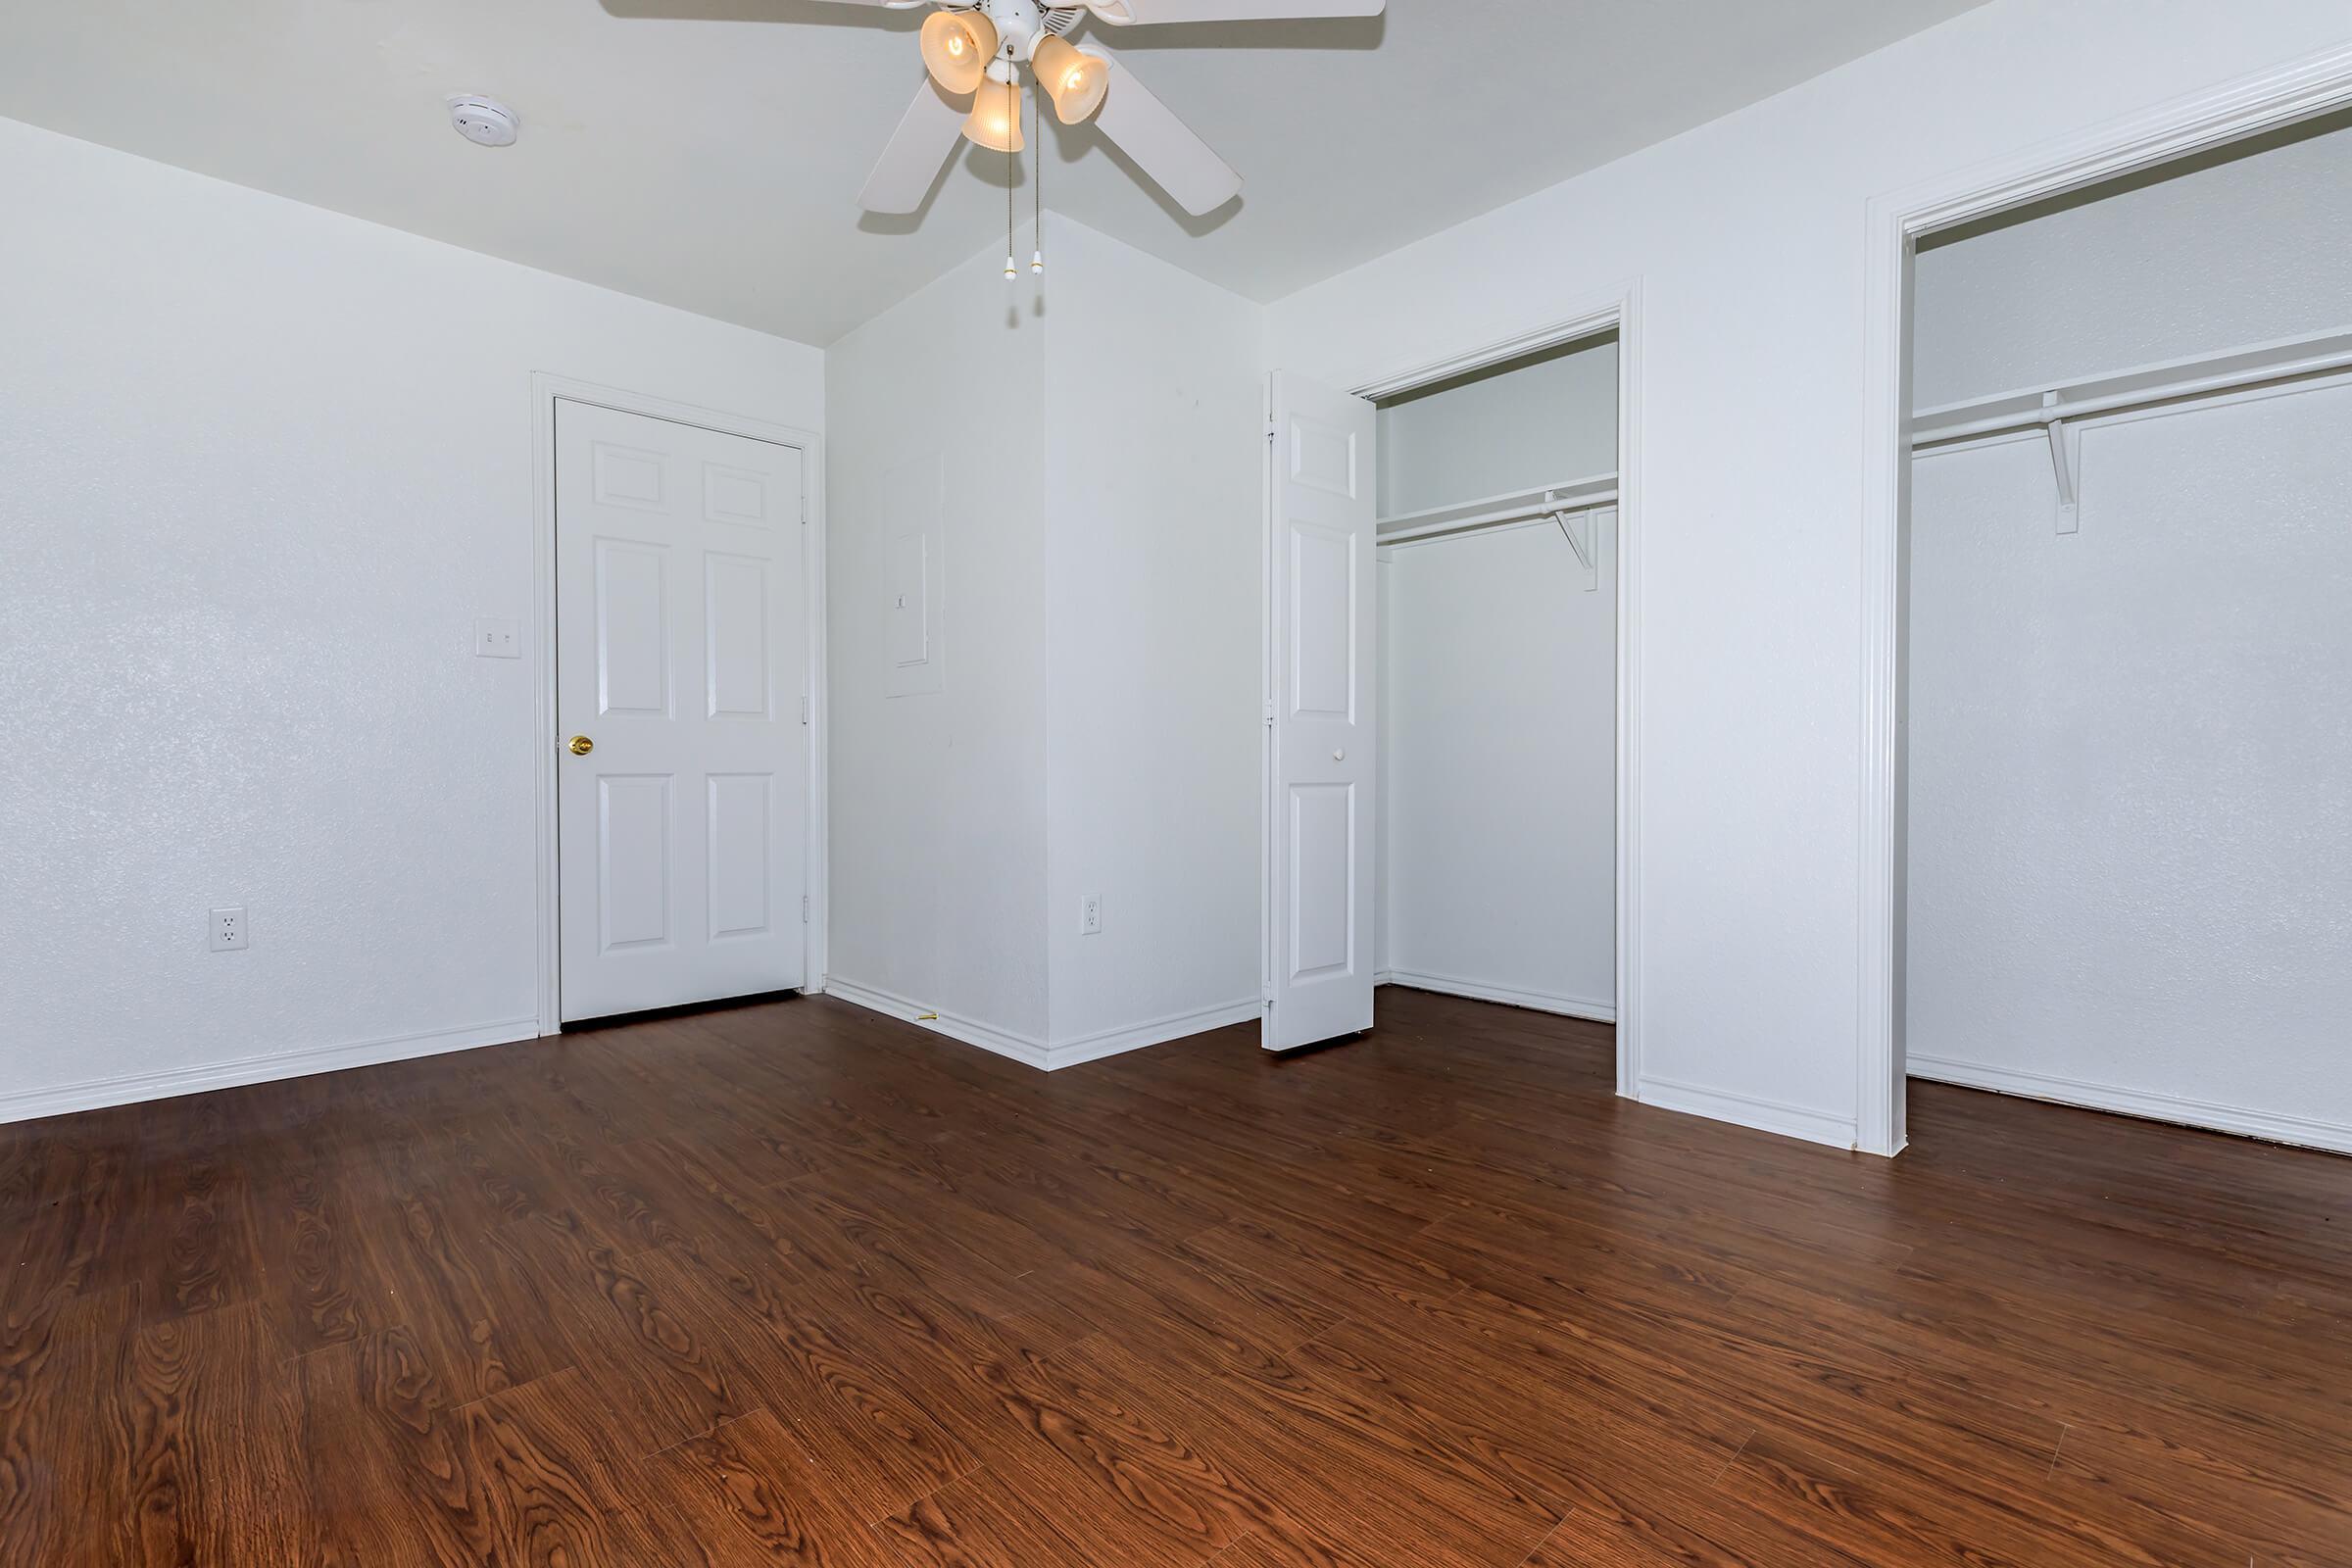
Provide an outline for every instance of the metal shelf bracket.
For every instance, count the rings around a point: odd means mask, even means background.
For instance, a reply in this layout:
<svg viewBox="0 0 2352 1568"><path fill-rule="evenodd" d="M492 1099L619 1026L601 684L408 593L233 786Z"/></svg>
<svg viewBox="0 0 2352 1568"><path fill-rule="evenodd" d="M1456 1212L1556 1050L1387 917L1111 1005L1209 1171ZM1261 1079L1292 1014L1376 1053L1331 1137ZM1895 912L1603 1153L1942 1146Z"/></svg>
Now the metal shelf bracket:
<svg viewBox="0 0 2352 1568"><path fill-rule="evenodd" d="M2055 415L2045 417L2045 427L2059 499L2057 532L2063 535L2078 533L2080 525L2079 487L2079 447L2071 440L2068 422ZM2060 393L2051 391L2044 394L2044 407L2055 409L2061 402Z"/></svg>
<svg viewBox="0 0 2352 1568"><path fill-rule="evenodd" d="M1584 592L1597 591L1597 508L1589 507L1572 511L1565 509L1552 511L1551 515L1579 562L1585 574ZM1557 499L1548 493L1545 498L1547 506ZM1582 523L1583 535L1579 534L1577 522Z"/></svg>

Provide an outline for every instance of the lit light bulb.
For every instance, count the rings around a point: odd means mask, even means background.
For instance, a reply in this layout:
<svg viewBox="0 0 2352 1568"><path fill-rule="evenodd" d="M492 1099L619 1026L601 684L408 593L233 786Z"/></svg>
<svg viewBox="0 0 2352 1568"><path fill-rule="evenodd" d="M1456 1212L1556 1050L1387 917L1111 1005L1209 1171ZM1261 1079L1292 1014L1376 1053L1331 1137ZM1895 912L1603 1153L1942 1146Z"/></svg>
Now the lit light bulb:
<svg viewBox="0 0 2352 1568"><path fill-rule="evenodd" d="M1031 62L1040 83L1053 99L1057 118L1067 124L1078 124L1092 118L1101 107L1109 86L1109 64L1103 58L1082 52L1056 35L1048 35L1037 42Z"/></svg>
<svg viewBox="0 0 2352 1568"><path fill-rule="evenodd" d="M982 82L986 59L994 54L1000 40L992 21L985 13L976 11L935 11L924 23L920 38L922 58L933 78L944 91L958 96L974 91Z"/></svg>
<svg viewBox="0 0 2352 1568"><path fill-rule="evenodd" d="M964 126L964 135L979 146L998 152L1018 152L1025 148L1025 139L1022 132L1022 90L1018 83L984 80L975 91L975 101Z"/></svg>

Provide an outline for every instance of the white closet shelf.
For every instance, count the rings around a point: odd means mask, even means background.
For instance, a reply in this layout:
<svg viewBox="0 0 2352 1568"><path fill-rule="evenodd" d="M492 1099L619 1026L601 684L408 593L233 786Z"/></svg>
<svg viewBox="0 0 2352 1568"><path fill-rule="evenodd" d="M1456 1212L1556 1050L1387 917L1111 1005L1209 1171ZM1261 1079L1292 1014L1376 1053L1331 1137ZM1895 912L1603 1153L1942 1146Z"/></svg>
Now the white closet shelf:
<svg viewBox="0 0 2352 1568"><path fill-rule="evenodd" d="M1614 471L1544 486L1525 489L1379 519L1376 526L1377 540L1383 544L1529 519L1553 516L1614 505L1617 499L1618 476Z"/></svg>
<svg viewBox="0 0 2352 1568"><path fill-rule="evenodd" d="M2352 328L2152 364L2093 378L2034 387L1919 410L1912 418L1915 446L2038 426L2047 422L2216 394L2352 368Z"/></svg>
<svg viewBox="0 0 2352 1568"><path fill-rule="evenodd" d="M2079 454L2069 426L2087 417L2210 397L2352 370L2352 329L2277 340L2228 351L2160 362L2094 378L2030 388L1915 411L1911 423L1914 450L2018 430L2039 429L2046 434L2060 505L2059 532L2074 533L2079 507Z"/></svg>

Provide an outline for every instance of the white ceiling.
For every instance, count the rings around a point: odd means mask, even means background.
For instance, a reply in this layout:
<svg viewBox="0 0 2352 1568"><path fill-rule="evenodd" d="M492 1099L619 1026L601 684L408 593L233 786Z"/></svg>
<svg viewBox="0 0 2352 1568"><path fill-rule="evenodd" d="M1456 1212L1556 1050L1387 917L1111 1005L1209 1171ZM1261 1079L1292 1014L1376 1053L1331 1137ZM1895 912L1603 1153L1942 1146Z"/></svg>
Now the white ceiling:
<svg viewBox="0 0 2352 1568"><path fill-rule="evenodd" d="M922 214L897 220L860 216L856 193L922 76L914 37L922 13L789 0L15 0L0 4L0 115L705 314L821 345L981 249L1004 221L1002 159L966 148ZM1242 200L1205 220L1189 219L1143 184L1092 130L1054 127L1044 174L1047 205L1244 294L1264 301L1711 119L1977 5L1981 0L1395 0L1384 19L1120 29L1088 23L1084 39L1116 54L1246 175ZM444 97L464 91L502 98L524 125L517 147L479 150L449 128Z"/></svg>

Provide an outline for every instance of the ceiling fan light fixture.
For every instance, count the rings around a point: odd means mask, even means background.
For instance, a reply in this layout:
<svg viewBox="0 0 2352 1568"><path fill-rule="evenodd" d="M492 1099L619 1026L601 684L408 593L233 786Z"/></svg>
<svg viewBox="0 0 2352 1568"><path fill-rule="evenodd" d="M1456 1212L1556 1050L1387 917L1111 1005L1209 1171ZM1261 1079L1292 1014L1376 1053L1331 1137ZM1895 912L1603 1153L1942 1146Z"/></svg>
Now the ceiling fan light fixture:
<svg viewBox="0 0 2352 1568"><path fill-rule="evenodd" d="M1059 36L1048 34L1037 42L1031 63L1039 84L1052 99L1057 119L1065 124L1078 124L1090 120L1102 105L1109 81L1108 61L1080 50Z"/></svg>
<svg viewBox="0 0 2352 1568"><path fill-rule="evenodd" d="M999 34L990 17L980 11L937 11L924 22L920 35L921 56L931 75L943 90L958 96L976 91L999 46Z"/></svg>
<svg viewBox="0 0 2352 1568"><path fill-rule="evenodd" d="M1009 153L1021 151L1026 146L1022 131L1022 90L1017 81L1007 83L986 78L977 86L972 109L963 128L964 136L979 146L993 151Z"/></svg>

